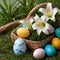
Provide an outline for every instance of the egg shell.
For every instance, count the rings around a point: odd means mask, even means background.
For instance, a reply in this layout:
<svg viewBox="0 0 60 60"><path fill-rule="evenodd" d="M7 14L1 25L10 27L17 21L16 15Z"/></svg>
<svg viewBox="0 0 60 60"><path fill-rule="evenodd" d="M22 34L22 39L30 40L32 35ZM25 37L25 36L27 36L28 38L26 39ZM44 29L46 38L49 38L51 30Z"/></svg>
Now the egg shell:
<svg viewBox="0 0 60 60"><path fill-rule="evenodd" d="M28 38L30 35L30 33L28 29L26 28L22 28L22 27L18 29L17 30L16 32L17 34L20 38Z"/></svg>
<svg viewBox="0 0 60 60"><path fill-rule="evenodd" d="M45 46L45 51L48 56L54 56L56 53L56 49L50 44L49 44Z"/></svg>
<svg viewBox="0 0 60 60"><path fill-rule="evenodd" d="M54 27L49 28L51 29L47 29L49 33L53 33L54 31Z"/></svg>
<svg viewBox="0 0 60 60"><path fill-rule="evenodd" d="M56 29L55 32L56 35L59 39L60 37L60 27Z"/></svg>
<svg viewBox="0 0 60 60"><path fill-rule="evenodd" d="M37 59L41 59L44 58L45 54L45 53L44 49L40 48L36 49L33 53L33 57Z"/></svg>
<svg viewBox="0 0 60 60"><path fill-rule="evenodd" d="M25 53L25 52L27 49L26 45L23 39L19 38L14 42L13 49L13 50L16 55L20 55L24 53Z"/></svg>
<svg viewBox="0 0 60 60"><path fill-rule="evenodd" d="M56 37L55 36L52 40L52 44L56 49L60 49L60 39Z"/></svg>
<svg viewBox="0 0 60 60"><path fill-rule="evenodd" d="M22 24L22 26L23 28L27 28L27 25L26 24Z"/></svg>

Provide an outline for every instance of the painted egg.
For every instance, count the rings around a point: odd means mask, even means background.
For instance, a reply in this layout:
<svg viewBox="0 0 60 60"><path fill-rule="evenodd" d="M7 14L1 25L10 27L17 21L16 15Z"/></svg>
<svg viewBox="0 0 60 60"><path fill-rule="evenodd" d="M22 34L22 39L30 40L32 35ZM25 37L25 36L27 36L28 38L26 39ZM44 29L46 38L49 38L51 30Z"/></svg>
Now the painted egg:
<svg viewBox="0 0 60 60"><path fill-rule="evenodd" d="M25 53L25 52L27 48L25 43L23 39L19 38L15 41L15 42L13 46L13 50L16 55L20 55L24 53Z"/></svg>
<svg viewBox="0 0 60 60"><path fill-rule="evenodd" d="M24 28L20 28L18 29L17 30L17 35L22 38L28 38L30 35L30 33L28 29Z"/></svg>
<svg viewBox="0 0 60 60"><path fill-rule="evenodd" d="M55 37L55 38L52 39L52 44L56 49L60 49L60 39Z"/></svg>
<svg viewBox="0 0 60 60"><path fill-rule="evenodd" d="M53 33L54 31L54 27L51 26L50 30L49 28L48 31L49 33Z"/></svg>
<svg viewBox="0 0 60 60"><path fill-rule="evenodd" d="M23 28L27 28L27 25L26 24L22 24L22 26Z"/></svg>
<svg viewBox="0 0 60 60"><path fill-rule="evenodd" d="M44 58L45 54L45 53L44 49L40 48L36 49L33 53L33 57L37 59L41 59Z"/></svg>
<svg viewBox="0 0 60 60"><path fill-rule="evenodd" d="M59 39L60 37L60 27L56 29L55 32L56 35Z"/></svg>
<svg viewBox="0 0 60 60"><path fill-rule="evenodd" d="M50 44L49 44L45 46L45 51L48 57L49 56L54 56L56 53L56 49Z"/></svg>

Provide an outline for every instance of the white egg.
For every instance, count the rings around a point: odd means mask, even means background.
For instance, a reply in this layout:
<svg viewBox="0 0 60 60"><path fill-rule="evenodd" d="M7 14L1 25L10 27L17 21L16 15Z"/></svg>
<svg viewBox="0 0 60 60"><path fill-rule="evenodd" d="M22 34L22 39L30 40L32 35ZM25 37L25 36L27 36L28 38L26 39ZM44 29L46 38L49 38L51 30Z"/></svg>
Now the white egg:
<svg viewBox="0 0 60 60"><path fill-rule="evenodd" d="M18 38L15 42L13 46L13 50L16 55L20 55L24 53L25 53L25 52L27 48L24 40L20 38Z"/></svg>
<svg viewBox="0 0 60 60"><path fill-rule="evenodd" d="M45 53L44 49L40 48L36 49L33 53L33 57L37 59L41 59L45 57Z"/></svg>

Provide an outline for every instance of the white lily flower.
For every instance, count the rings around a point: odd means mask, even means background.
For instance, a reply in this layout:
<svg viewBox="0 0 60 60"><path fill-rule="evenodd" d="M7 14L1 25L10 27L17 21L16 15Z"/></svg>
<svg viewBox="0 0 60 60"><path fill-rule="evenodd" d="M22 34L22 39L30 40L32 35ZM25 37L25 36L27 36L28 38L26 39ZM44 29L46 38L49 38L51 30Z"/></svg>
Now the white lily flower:
<svg viewBox="0 0 60 60"><path fill-rule="evenodd" d="M39 9L39 11L43 13L43 17L44 16L48 19L45 21L48 21L50 19L55 22L55 17L56 13L60 10L57 8L52 8L52 3L47 3L46 9L42 8Z"/></svg>
<svg viewBox="0 0 60 60"><path fill-rule="evenodd" d="M44 17L39 18L39 16L37 15L33 18L35 19L35 22L32 26L33 30L37 30L37 34L40 35L41 31L42 32L46 34L49 34L48 29L54 28L44 20L46 20L46 18ZM37 19L37 20L36 21L36 19Z"/></svg>
<svg viewBox="0 0 60 60"><path fill-rule="evenodd" d="M26 20L20 20L19 23L24 24L26 24ZM34 20L32 19L34 18L31 18L27 21L32 24Z"/></svg>
<svg viewBox="0 0 60 60"><path fill-rule="evenodd" d="M30 18L28 21L24 20L20 20L19 23L20 23L24 26L23 27L29 28L28 29L32 27L32 24L34 20L32 19L34 18Z"/></svg>

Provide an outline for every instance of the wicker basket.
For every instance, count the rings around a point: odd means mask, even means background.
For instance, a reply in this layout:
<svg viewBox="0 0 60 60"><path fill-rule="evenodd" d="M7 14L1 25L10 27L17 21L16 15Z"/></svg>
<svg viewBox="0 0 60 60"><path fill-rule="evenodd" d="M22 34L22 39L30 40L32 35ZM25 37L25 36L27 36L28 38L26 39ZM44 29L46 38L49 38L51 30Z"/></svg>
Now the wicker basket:
<svg viewBox="0 0 60 60"><path fill-rule="evenodd" d="M33 41L26 39L22 39L25 41L28 48L34 50L41 47L45 47L43 46L51 41L50 40L54 37L54 34L51 35L43 40L41 41ZM12 42L14 43L16 39L20 38L15 34L16 29L14 29L11 33Z"/></svg>
<svg viewBox="0 0 60 60"><path fill-rule="evenodd" d="M39 41L35 40L37 41L33 41L26 39L24 39L28 47L29 48L34 50L40 47L43 47L46 43L50 42L50 41L54 36L54 34L51 35L43 40L41 41ZM48 3L44 3L40 4L34 7L29 13L26 19L24 20L28 21L34 11L42 6L46 6L47 4ZM15 28L11 33L12 42L13 42L18 38L20 37L16 36L14 32L17 30Z"/></svg>
<svg viewBox="0 0 60 60"><path fill-rule="evenodd" d="M41 41L39 41L35 40L37 41L32 41L27 39L23 39L26 43L28 48L32 49L33 50L34 50L40 47L44 47L44 45L50 42L50 41L54 36L54 34L51 35L43 40ZM17 21L12 22L1 27L0 28L0 33L2 33L7 29L14 25L19 24L20 24L19 21L20 20L15 20ZM27 19L28 21L34 11L37 9L38 9L43 6L46 6L47 4L48 3L44 3L40 4L34 7L29 13L27 17L28 18L23 19L27 21ZM19 38L15 33L16 29L14 29L11 33L12 42L14 43L14 41L18 38Z"/></svg>

